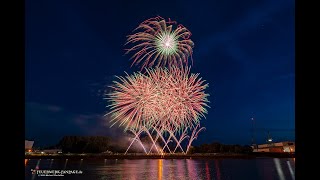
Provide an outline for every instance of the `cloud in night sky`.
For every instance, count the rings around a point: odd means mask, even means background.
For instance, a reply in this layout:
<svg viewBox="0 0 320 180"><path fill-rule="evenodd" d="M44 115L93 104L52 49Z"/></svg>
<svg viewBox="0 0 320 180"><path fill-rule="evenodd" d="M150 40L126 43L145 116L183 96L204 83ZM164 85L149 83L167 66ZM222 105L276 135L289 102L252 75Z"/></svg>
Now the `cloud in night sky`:
<svg viewBox="0 0 320 180"><path fill-rule="evenodd" d="M108 117L98 114L79 114L73 113L61 107L53 105L43 104L32 102L28 102L25 104L26 120L25 118L26 130L26 139L35 140L35 145L43 145L47 146L56 144L63 136L68 135L88 135L93 136L98 135L115 137L118 138L124 136L123 129L114 127L110 129L110 125Z"/></svg>

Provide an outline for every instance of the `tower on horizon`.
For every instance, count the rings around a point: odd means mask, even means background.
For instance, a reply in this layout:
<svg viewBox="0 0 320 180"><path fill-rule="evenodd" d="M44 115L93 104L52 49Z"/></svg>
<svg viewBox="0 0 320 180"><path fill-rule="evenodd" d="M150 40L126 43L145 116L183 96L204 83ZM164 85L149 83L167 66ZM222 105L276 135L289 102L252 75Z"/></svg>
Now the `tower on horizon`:
<svg viewBox="0 0 320 180"><path fill-rule="evenodd" d="M257 150L257 146L255 138L255 132L256 134L255 129L255 120L252 116L251 118L252 126L252 145L254 148L255 149L256 148Z"/></svg>

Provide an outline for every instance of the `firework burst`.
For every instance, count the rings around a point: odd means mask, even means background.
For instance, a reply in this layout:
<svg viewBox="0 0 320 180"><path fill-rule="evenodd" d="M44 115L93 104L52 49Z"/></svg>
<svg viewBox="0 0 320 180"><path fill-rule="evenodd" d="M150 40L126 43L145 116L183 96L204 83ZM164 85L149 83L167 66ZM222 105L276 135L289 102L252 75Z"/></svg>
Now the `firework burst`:
<svg viewBox="0 0 320 180"><path fill-rule="evenodd" d="M174 153L181 150L184 153L188 152L192 142L198 137L199 132L206 128L200 126L200 119L205 117L209 94L204 92L208 84L197 74L190 73L190 68L188 68L188 58L192 56L194 43L190 38L191 32L182 25L168 19L168 21L158 15L157 17L148 19L140 24L134 31L134 34L128 35L126 45L131 45L130 49L126 49L126 54L133 53L131 66L136 65L140 65L142 72L133 73L133 75L119 76L117 81L113 81L112 89L111 93L106 94L106 98L109 102L110 111L106 115L110 114L112 126L116 124L123 127L125 131L129 132L134 135L133 139L126 152L126 154L134 142L138 142L142 147L145 153L149 154L154 148L157 152L162 154L165 150L170 153ZM140 138L150 137L152 144L149 150L145 148ZM189 138L186 150L181 146L181 142ZM158 141L162 142L162 148L157 145ZM187 134L191 131L191 137Z"/></svg>
<svg viewBox="0 0 320 180"><path fill-rule="evenodd" d="M134 31L139 31L139 32L129 35L126 44L133 44L133 47L127 50L126 54L130 52L135 52L131 59L133 59L132 65L135 64L141 64L141 70L147 67L165 67L167 64L170 68L172 65L181 67L188 64L188 58L192 56L194 43L190 38L191 32L181 24L177 25L176 21L171 21L170 18L167 22L164 18L158 16L158 17L149 19L141 23Z"/></svg>
<svg viewBox="0 0 320 180"><path fill-rule="evenodd" d="M125 130L132 129L139 129L142 127L157 127L163 130L178 131L186 127L190 127L190 129L199 123L200 118L205 116L204 114L208 112L205 107L209 107L207 97L209 95L204 92L205 88L208 86L202 78L198 78L199 74L190 74L190 69L188 68L181 69L173 66L169 69L163 68L146 69L146 73L142 74L141 72L123 77L118 77L118 81L114 81L114 85L112 86L113 92L109 93L107 98L111 104L109 105L111 110L113 124L119 122L119 126L125 126Z"/></svg>

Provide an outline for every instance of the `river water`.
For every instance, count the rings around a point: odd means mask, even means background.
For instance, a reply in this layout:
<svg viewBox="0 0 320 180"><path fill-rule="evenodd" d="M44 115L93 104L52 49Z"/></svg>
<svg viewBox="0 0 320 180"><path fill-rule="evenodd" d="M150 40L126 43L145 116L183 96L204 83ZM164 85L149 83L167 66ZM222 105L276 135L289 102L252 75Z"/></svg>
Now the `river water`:
<svg viewBox="0 0 320 180"><path fill-rule="evenodd" d="M152 180L212 180L261 180L287 180L295 179L295 158L256 158L254 159L168 159L137 159L133 160L123 159L110 159L92 160L80 159L76 160L66 159L25 159L25 180L42 179L59 179L82 180L141 180L149 179Z"/></svg>

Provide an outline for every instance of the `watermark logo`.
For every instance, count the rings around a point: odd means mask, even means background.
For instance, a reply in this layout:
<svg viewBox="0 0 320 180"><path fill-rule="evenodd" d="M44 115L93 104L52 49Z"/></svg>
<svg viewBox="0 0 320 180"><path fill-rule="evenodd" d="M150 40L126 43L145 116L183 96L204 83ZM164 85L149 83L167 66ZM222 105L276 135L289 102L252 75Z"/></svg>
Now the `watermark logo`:
<svg viewBox="0 0 320 180"><path fill-rule="evenodd" d="M31 173L34 175L43 176L59 176L72 175L76 175L83 174L83 171L81 170L43 170L35 169L31 169Z"/></svg>

